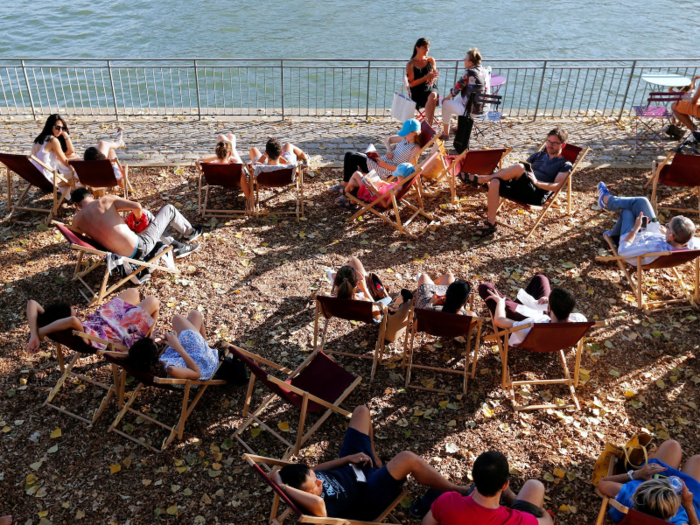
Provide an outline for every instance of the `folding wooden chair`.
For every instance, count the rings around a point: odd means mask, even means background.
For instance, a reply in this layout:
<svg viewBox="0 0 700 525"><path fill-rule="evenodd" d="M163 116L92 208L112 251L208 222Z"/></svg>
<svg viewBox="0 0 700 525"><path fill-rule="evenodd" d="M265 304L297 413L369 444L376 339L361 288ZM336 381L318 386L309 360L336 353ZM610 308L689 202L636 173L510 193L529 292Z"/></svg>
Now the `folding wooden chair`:
<svg viewBox="0 0 700 525"><path fill-rule="evenodd" d="M580 365L584 337L592 327L596 326L596 322L568 322L566 323L531 323L503 330L493 324L494 334L485 337L483 341L494 341L498 344L502 367L502 387L504 391L509 392L515 411L521 411L554 408L574 408L580 411L580 405L574 389L578 386ZM531 380L515 381L511 379L508 361L510 347L509 338L510 334L530 328L530 331L520 345L511 347L520 353L525 352L550 353L559 353L565 377L560 379ZM514 387L525 385L549 385L552 384L563 384L568 386L574 404L560 405L556 404L536 405L518 405L515 398ZM575 364L573 376L570 374L566 359L565 349L575 347Z"/></svg>
<svg viewBox="0 0 700 525"><path fill-rule="evenodd" d="M458 155L450 155L444 157L445 167L436 180L438 183L443 177L447 177L449 182L451 195L451 204L457 204L455 180L459 172L469 173L475 175L492 175L496 169L501 170L504 157L509 154L512 148L497 148L495 149L473 150L466 150Z"/></svg>
<svg viewBox="0 0 700 525"><path fill-rule="evenodd" d="M263 188L278 188L287 187L295 193L295 211L275 212L278 215L295 215L297 219L304 216L304 187L303 189L304 170L299 162L296 166L285 168L281 168L278 166L256 165L251 167L251 171L253 175L249 180L251 195L254 195L253 210L256 217L260 214L260 202L259 191ZM275 196L273 195L262 202L268 202Z"/></svg>
<svg viewBox="0 0 700 525"><path fill-rule="evenodd" d="M572 186L573 175L576 170L589 151L589 147L583 148L567 143L563 149L562 156L567 160L573 164L573 166L566 179L559 188L549 196L543 206L535 206L512 199L501 197L499 208L507 201L527 210L542 210L532 228L525 238L529 238L544 218L545 215L557 200L563 188L567 186L567 214L571 216L572 210L572 197L573 193ZM538 151L542 150L544 145Z"/></svg>
<svg viewBox="0 0 700 525"><path fill-rule="evenodd" d="M433 163L437 161L439 153L435 152L419 165L411 176L404 178L401 183L386 193L378 197L369 204L346 192L346 197L352 202L361 206L360 210L350 217L346 222L351 223L366 212L372 213L398 230L400 234L405 234L413 239L418 237L410 233L406 228L416 217L423 217L430 221L434 220L432 215L424 211L420 180L421 172ZM410 209L413 213L408 220L402 222L400 212L399 203ZM414 186L416 197L416 205L410 203L406 198L409 191ZM387 215L387 211L394 211L394 218L392 221Z"/></svg>
<svg viewBox="0 0 700 525"><path fill-rule="evenodd" d="M419 135L419 145L421 149L418 156L419 157L429 150L433 145L436 141L440 140L440 134L428 123L424 119L421 122L421 131Z"/></svg>
<svg viewBox="0 0 700 525"><path fill-rule="evenodd" d="M651 203L657 213L659 209L687 212L700 213L700 155L689 155L677 154L672 152L667 155L665 160L658 166L653 175L645 186L645 188L652 184L652 190ZM659 206L657 192L659 185L673 187L682 187L691 188L691 192L695 193L698 199L698 209L663 206Z"/></svg>
<svg viewBox="0 0 700 525"><path fill-rule="evenodd" d="M314 328L314 349L321 351L324 349L328 329L331 319L337 318L369 324L377 324L373 315L374 307L378 307L381 315L379 323L379 332L373 355L369 355L344 351L326 350L325 354L336 354L373 360L371 379L374 378L378 364L382 362L388 314L387 308L383 304L367 301L344 299L323 295L317 295ZM321 316L325 317L325 322L321 337L320 345L318 344L319 322Z"/></svg>
<svg viewBox="0 0 700 525"><path fill-rule="evenodd" d="M74 170L81 184L91 190L96 197L100 196L104 193L103 189L109 189L120 186L118 180L113 168L112 162L114 162L121 173L124 182L123 193L125 199L128 199L130 190L133 191L128 180L128 167L122 167L118 160L113 161L105 160L92 160L88 161L80 160L70 160L69 163Z"/></svg>
<svg viewBox="0 0 700 525"><path fill-rule="evenodd" d="M639 140L643 134L650 135L650 138L662 139L661 134L663 130L663 126L656 130L652 126L654 121L661 120L670 123L673 117L673 113L668 106L673 103L681 100L683 95L681 92L651 92L647 101L647 105L643 105L631 106L635 113L635 146L638 146ZM639 123L643 125L641 133L639 129Z"/></svg>
<svg viewBox="0 0 700 525"><path fill-rule="evenodd" d="M248 418L236 431L233 436L250 452L255 452L243 439L241 435L251 424L256 423L265 429L278 440L288 447L285 458L298 453L300 449L327 418L334 412L349 418L352 414L339 406L360 383L363 378L354 376L318 349L314 350L308 358L293 371L233 345L229 350L248 367L251 373L243 412L243 416ZM300 416L296 440L292 443L258 417L277 397L300 410ZM256 378L271 392L249 416L250 405ZM308 413L323 413L312 427L304 435L304 429ZM259 366L264 365L287 375L284 379L278 379Z"/></svg>
<svg viewBox="0 0 700 525"><path fill-rule="evenodd" d="M78 252L78 258L72 281L79 280L92 295L91 299L81 289L80 292L90 305L100 302L106 297L145 268L159 269L171 273L179 274L178 269L172 269L156 263L160 259L172 250L172 246L168 246L162 251L147 261L138 260L127 257L121 259L134 264L138 268L111 286L107 288L110 272L104 260L105 258L110 256L110 252L105 248L75 228L56 221L52 222L70 245L71 249ZM105 270L100 287L97 294L82 278L103 264L105 264ZM98 257L91 261L90 256Z"/></svg>
<svg viewBox="0 0 700 525"><path fill-rule="evenodd" d="M246 200L246 210L231 210L209 209L207 207L209 197L211 189L217 186L229 190L241 191L241 175L245 172L248 179L248 170L244 164L230 163L214 163L198 162L196 165L199 173L198 184L198 210L203 218L214 217L228 217L239 214L249 214L252 209L251 203ZM201 198L204 189L204 199Z"/></svg>
<svg viewBox="0 0 700 525"><path fill-rule="evenodd" d="M411 325L410 346L408 346L409 336L406 332L404 343L404 354L407 358L407 366L405 387L436 392L450 392L451 390L414 385L410 384L413 368L431 370L451 374L462 374L462 392L466 394L469 377L474 378L479 349L483 318L442 312L430 309L416 309L412 307L410 318ZM417 332L419 332L437 337L448 338L464 337L466 341L466 350L462 369L444 368L424 365L414 364L415 338ZM471 334L475 330L474 357L470 373ZM460 356L456 356L457 362Z"/></svg>
<svg viewBox="0 0 700 525"><path fill-rule="evenodd" d="M243 457L255 471L273 490L274 496L269 522L272 525L281 525L290 515L294 515L297 523L309 523L327 525L381 525L387 518L393 523L400 523L391 513L409 493L406 489L373 521L361 521L342 518L318 517L306 514L300 509L274 481L270 476L271 473L286 465L291 465L295 463L244 453ZM279 511L280 501L288 507L283 512ZM263 468L268 469L270 473L266 472Z"/></svg>
<svg viewBox="0 0 700 525"><path fill-rule="evenodd" d="M7 201L9 214L5 217L10 219L16 211L30 211L48 214L47 225L55 217L68 192L72 187L72 180L69 181L57 172L33 156L6 154L0 154L0 162L6 166L7 188ZM52 193L53 201L51 209L21 206L31 187L35 187L45 194ZM20 178L25 180L28 184L15 203L12 202L11 172L16 173ZM51 172L53 177L53 185L39 170L31 161L33 160ZM58 196L58 185L60 181L68 185L67 189Z"/></svg>
<svg viewBox="0 0 700 525"><path fill-rule="evenodd" d="M637 302L637 307L646 310L664 309L670 305L681 304L681 306L674 306L670 308L697 308L700 301L700 250L679 249L671 251L649 253L634 257L623 257L619 255L613 241L606 233L604 236L614 256L596 256L596 261L615 261L626 276ZM645 298L643 286L644 284L642 275L645 270L671 269L685 297L666 300L655 300L649 301ZM692 292L686 286L677 268L685 263L693 263L695 284ZM636 280L628 270L626 259L636 260ZM642 264L642 260L649 257L659 257L648 264ZM683 305L689 302L689 306Z"/></svg>

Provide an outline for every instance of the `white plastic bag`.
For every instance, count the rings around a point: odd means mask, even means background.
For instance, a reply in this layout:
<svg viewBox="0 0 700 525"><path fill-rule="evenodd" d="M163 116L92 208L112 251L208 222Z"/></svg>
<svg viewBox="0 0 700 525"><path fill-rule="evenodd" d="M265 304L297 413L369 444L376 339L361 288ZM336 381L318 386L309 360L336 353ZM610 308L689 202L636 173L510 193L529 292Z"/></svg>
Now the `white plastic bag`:
<svg viewBox="0 0 700 525"><path fill-rule="evenodd" d="M416 108L416 103L405 95L394 91L393 101L391 111L391 116L395 119L402 123L409 119L413 118Z"/></svg>

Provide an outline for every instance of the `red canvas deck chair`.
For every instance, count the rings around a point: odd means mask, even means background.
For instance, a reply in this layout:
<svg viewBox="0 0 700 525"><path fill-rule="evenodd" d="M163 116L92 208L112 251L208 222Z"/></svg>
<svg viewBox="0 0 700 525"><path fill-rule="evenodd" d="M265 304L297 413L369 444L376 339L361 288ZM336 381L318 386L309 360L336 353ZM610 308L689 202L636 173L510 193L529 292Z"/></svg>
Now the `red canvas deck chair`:
<svg viewBox="0 0 700 525"><path fill-rule="evenodd" d="M288 447L285 458L298 453L300 449L327 418L334 412L349 418L352 414L339 406L360 383L363 378L354 376L318 349L313 351L305 361L294 370L289 369L233 345L229 350L246 365L251 374L243 412L243 416L248 418L236 431L233 436L250 452L255 452L242 437L243 432L255 422ZM285 438L258 417L274 401L278 398L300 410L296 439L292 442ZM260 381L270 392L257 409L249 414L250 405L256 379ZM321 414L315 424L304 434L306 419L309 413ZM261 365L269 367L286 375L283 380L269 374Z"/></svg>
<svg viewBox="0 0 700 525"><path fill-rule="evenodd" d="M492 175L496 169L502 169L502 162L505 156L509 154L512 148L498 148L496 149L472 150L465 150L459 155L450 155L445 157L445 167L436 180L440 181L443 177L447 177L449 182L451 195L451 204L457 204L455 179L458 173L463 172L475 175Z"/></svg>
<svg viewBox="0 0 700 525"><path fill-rule="evenodd" d="M215 187L221 187L227 190L234 190L234 192L241 192L241 175L245 172L247 175L247 170L244 164L230 163L214 163L198 162L196 165L199 173L198 182L198 208L199 212L203 218L214 217L229 217L239 214L249 214L251 209L251 204L246 201L246 209L242 210L227 210L208 208L207 207L211 190Z"/></svg>
<svg viewBox="0 0 700 525"><path fill-rule="evenodd" d="M332 350L325 350L326 354L336 354L373 360L371 379L374 378L378 364L382 362L388 314L386 307L382 304L369 301L342 299L325 295L316 295L316 302L314 333L314 348L320 351L324 350L328 328L332 318L338 318L368 324L377 324L373 315L374 308L379 308L381 316L379 323L379 334L372 355ZM326 320L322 331L320 345L318 344L319 326L319 320L322 316Z"/></svg>
<svg viewBox="0 0 700 525"><path fill-rule="evenodd" d="M613 241L606 233L605 238L614 256L596 256L596 260L606 262L615 261L627 278L637 303L637 307L646 310L658 310L666 308L697 308L700 301L700 250L679 249L671 251L650 253L635 257L620 257ZM645 296L643 286L643 272L658 269L671 269L684 296L668 300L648 300ZM694 269L694 287L687 288L682 277L678 271L678 267L692 262ZM636 276L634 279L628 268L627 259L636 260ZM648 257L659 257L647 265L642 265L642 260Z"/></svg>
<svg viewBox="0 0 700 525"><path fill-rule="evenodd" d="M120 186L118 180L114 171L112 161L108 160L92 160L88 161L80 160L70 160L69 163L74 170L82 186L88 187L95 196L98 197L104 194L104 189L109 189ZM115 159L115 163L121 174L124 182L123 193L125 199L128 199L129 195L130 185L128 181L128 169L122 167L118 160Z"/></svg>
<svg viewBox="0 0 700 525"><path fill-rule="evenodd" d="M504 391L509 392L515 410L519 411L555 408L574 408L580 411L580 405L576 395L575 389L578 385L581 355L583 346L583 338L596 323L592 322L570 322L568 323L531 323L503 330L493 324L494 334L485 337L483 341L494 341L498 344L502 367L502 387ZM558 379L512 381L508 364L509 354L509 337L512 333L531 328L521 344L512 347L517 357L525 352L548 353L559 353L565 377ZM515 387L526 385L550 385L552 384L563 384L568 386L573 402L565 405L554 404L538 405L518 405L515 396ZM574 347L575 359L574 374L570 374L566 359L565 350Z"/></svg>
<svg viewBox="0 0 700 525"><path fill-rule="evenodd" d="M300 163L295 166L287 168L281 168L278 166L256 165L250 167L250 171L254 175L249 180L251 195L254 195L253 210L256 217L259 217L261 204L266 203L275 198L274 194L261 202L259 194L261 189L268 188L281 188L286 187L294 193L295 201L295 211L274 212L278 215L295 215L297 219L304 216L304 190L303 186L304 170Z"/></svg>
<svg viewBox="0 0 700 525"><path fill-rule="evenodd" d="M294 463L283 460L279 460L251 454L244 454L243 457L256 472L274 492L273 503L269 520L270 525L280 525L289 517L295 518L297 523L308 523L328 525L381 525L387 518L393 523L400 523L391 513L408 494L406 489L373 521L359 521L342 518L318 517L306 514L301 510L273 480L270 474L286 465L293 465ZM280 502L287 506L284 511L280 512Z"/></svg>
<svg viewBox="0 0 700 525"><path fill-rule="evenodd" d="M434 128L430 124L423 120L421 123L421 130L419 136L419 145L421 148L420 152L418 156L419 157L429 150L433 145L436 141L440 140L440 134L436 132Z"/></svg>
<svg viewBox="0 0 700 525"><path fill-rule="evenodd" d="M572 195L573 197L572 182L574 173L589 151L589 147L583 148L567 143L563 149L562 156L567 160L573 164L573 166L566 179L559 189L551 194L542 207L528 204L515 200L501 197L499 208L507 201L527 210L542 210L532 228L526 236L526 239L530 237L544 218L545 215L556 202L563 188L567 187L567 204L566 213L571 216L572 210ZM538 151L542 150L544 145Z"/></svg>
<svg viewBox="0 0 700 525"><path fill-rule="evenodd" d="M658 130L654 129L653 125L655 121L661 120L663 125L664 121L670 124L674 113L670 110L669 105L681 100L683 93L679 92L651 92L646 105L642 105L632 106L635 116L635 145L638 146L639 139L645 134L651 139L655 138L659 140L663 140L661 134L664 126L660 126ZM641 123L642 129L638 129Z"/></svg>
<svg viewBox="0 0 700 525"><path fill-rule="evenodd" d="M6 166L7 188L7 204L9 213L6 218L10 219L16 211L30 211L48 214L47 225L57 215L58 211L68 192L72 187L67 179L35 157L31 156L8 154L0 154L0 162ZM38 188L44 194L52 194L53 200L51 209L24 206L20 206L32 187ZM29 184L13 205L12 199L12 171ZM53 184L47 179L31 161L35 161L45 168L51 171L54 179ZM59 196L58 182L69 184L68 189Z"/></svg>
<svg viewBox="0 0 700 525"><path fill-rule="evenodd" d="M72 280L78 280L90 291L91 297L87 296L81 289L80 292L90 305L100 302L106 297L116 290L138 273L145 268L157 269L176 274L181 273L176 269L171 269L166 266L157 264L158 260L171 251L173 246L167 247L157 255L147 261L142 261L126 257L122 258L138 267L133 271L107 288L110 272L104 260L110 253L98 243L71 226L56 221L52 222L70 245L71 249L78 252L78 258ZM103 264L105 264L105 270L100 287L97 293L85 282L84 277Z"/></svg>
<svg viewBox="0 0 700 525"><path fill-rule="evenodd" d="M121 409L107 431L114 432L155 452L161 452L176 438L182 441L185 425L187 420L209 386L216 386L225 385L227 381L218 379L200 380L177 379L157 376L131 367L126 359L121 356L116 356L110 353L104 353L104 358L118 369L117 393ZM144 387L151 387L166 391L182 393L183 397L179 417L175 425L169 425L131 407ZM143 439L138 439L117 427L128 413L134 414L169 431L169 435L163 440L160 448L155 448ZM130 395L128 401L124 402L126 396L125 389L128 375L134 377L139 383ZM195 392L194 398L190 401L190 395Z"/></svg>
<svg viewBox="0 0 700 525"><path fill-rule="evenodd" d="M362 201L347 192L346 197L355 204L360 205L361 209L350 217L346 222L351 223L366 212L370 212L397 229L400 234L405 234L412 238L417 238L417 235L411 234L406 227L417 217L423 217L430 221L434 220L433 216L424 211L420 180L422 171L429 167L434 162L438 162L439 152L434 152L421 164L417 168L411 176L407 177L398 185L388 192L378 197L370 203ZM402 221L399 205L403 205L414 213L406 220ZM411 188L415 188L416 198L416 204L413 204L406 199ZM389 218L387 212L393 211L393 220Z"/></svg>
<svg viewBox="0 0 700 525"><path fill-rule="evenodd" d="M404 353L407 357L407 366L405 387L436 392L449 392L451 390L414 385L410 384L413 368L419 369L430 370L447 374L458 374L462 376L462 393L466 394L469 377L475 377L475 371L480 341L483 318L442 312L437 310L429 309L412 309L411 314L412 327L410 337L410 345L408 345L408 332L406 335ZM418 332L437 337L446 338L464 337L466 341L466 349L463 366L455 368L448 368L414 364L415 342L415 337ZM475 331L474 357L470 373L471 335ZM458 354L455 359L459 361L460 355Z"/></svg>
<svg viewBox="0 0 700 525"><path fill-rule="evenodd" d="M644 187L652 183L652 190L651 203L657 213L659 209L664 209L674 211L700 213L700 155L686 155L676 154L672 152L668 154L665 160L658 166L653 175ZM659 186L678 187L691 188L691 192L695 193L698 200L698 209L663 206L658 206L658 197L657 192Z"/></svg>

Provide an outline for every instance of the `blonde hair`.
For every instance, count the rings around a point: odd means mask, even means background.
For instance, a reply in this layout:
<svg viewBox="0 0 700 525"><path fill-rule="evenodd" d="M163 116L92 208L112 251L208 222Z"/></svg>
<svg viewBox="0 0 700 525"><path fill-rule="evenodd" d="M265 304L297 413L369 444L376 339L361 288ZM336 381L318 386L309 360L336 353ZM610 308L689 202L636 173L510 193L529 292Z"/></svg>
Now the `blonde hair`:
<svg viewBox="0 0 700 525"><path fill-rule="evenodd" d="M663 520L667 520L675 516L679 509L681 504L679 497L667 479L652 479L641 484L634 493L633 500L633 508L638 511L643 513Z"/></svg>
<svg viewBox="0 0 700 525"><path fill-rule="evenodd" d="M476 65L480 65L482 61L482 56L478 48L471 48L473 49L469 49L467 53L467 57L472 63Z"/></svg>

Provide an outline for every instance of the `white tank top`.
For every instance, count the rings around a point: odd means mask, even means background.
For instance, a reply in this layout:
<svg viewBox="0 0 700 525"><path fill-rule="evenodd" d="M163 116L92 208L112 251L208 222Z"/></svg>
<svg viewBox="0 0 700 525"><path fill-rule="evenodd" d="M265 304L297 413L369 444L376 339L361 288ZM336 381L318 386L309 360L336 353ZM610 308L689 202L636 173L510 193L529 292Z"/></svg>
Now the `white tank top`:
<svg viewBox="0 0 700 525"><path fill-rule="evenodd" d="M43 163L56 171L61 171L59 167L63 167L63 164L58 162L57 156L54 151L47 151L48 141L49 137L47 137L38 152L34 156ZM53 174L48 170L33 160L31 161L53 185Z"/></svg>

